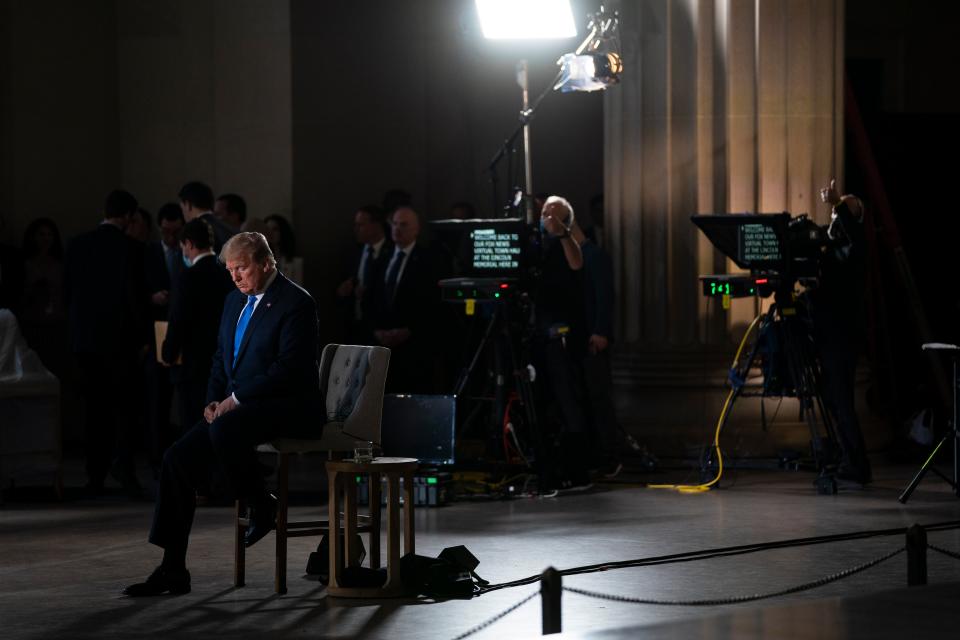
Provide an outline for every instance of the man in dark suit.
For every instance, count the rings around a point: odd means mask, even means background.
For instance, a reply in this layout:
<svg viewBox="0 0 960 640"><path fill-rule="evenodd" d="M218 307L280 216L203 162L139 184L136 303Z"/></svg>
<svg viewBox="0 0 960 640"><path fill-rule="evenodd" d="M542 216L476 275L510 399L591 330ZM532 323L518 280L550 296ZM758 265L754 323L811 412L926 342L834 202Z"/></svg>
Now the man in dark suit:
<svg viewBox="0 0 960 640"><path fill-rule="evenodd" d="M373 344L372 327L376 301L381 292L387 265L393 254L394 250L392 241L385 236L385 217L381 209L375 205L366 205L357 210L354 217L354 235L360 246L352 260L349 275L339 286L337 290L338 297L348 307L347 314L350 319L347 325L347 334L352 344Z"/></svg>
<svg viewBox="0 0 960 640"><path fill-rule="evenodd" d="M419 215L411 208L406 206L396 209L391 220L391 235L395 245L386 269L379 297L373 332L376 343L392 349L390 370L386 387L393 393L428 393L432 392L436 350L434 337L440 297L437 285L439 266L434 254L417 242L420 231Z"/></svg>
<svg viewBox="0 0 960 640"><path fill-rule="evenodd" d="M204 183L195 181L184 184L179 193L180 205L186 222L199 218L207 222L214 232L214 252L219 254L223 246L229 238L238 232L225 222L213 214L214 198L212 189Z"/></svg>
<svg viewBox="0 0 960 640"><path fill-rule="evenodd" d="M164 548L163 561L145 582L126 587L124 594L137 597L190 591L190 576L185 567L186 550L195 507L196 488L204 486L215 466L222 472L233 493L250 504L251 522L244 540L249 547L273 528L277 501L266 490L256 459L255 445L282 436L303 437L308 430L317 428L311 411L319 396L317 313L312 296L280 274L265 237L258 233L239 233L228 241L220 255L237 289L228 295L220 324L217 346L210 373L204 419L166 451L149 542Z"/></svg>
<svg viewBox="0 0 960 640"><path fill-rule="evenodd" d="M136 412L129 399L135 396L131 381L135 380L137 356L144 341L143 331L146 308L143 279L143 246L124 234L127 223L137 208L137 201L129 192L118 190L109 194L106 200L103 220L97 229L77 237L69 246L65 261L65 289L73 352L80 370L81 392L86 404L86 467L89 491L95 494L101 492L108 470L132 495L140 492L134 469L133 450L137 435L133 433Z"/></svg>
<svg viewBox="0 0 960 640"><path fill-rule="evenodd" d="M223 266L218 261L212 250L213 232L203 219L194 219L183 228L180 239L183 261L191 265L182 272L171 303L168 328L161 355L167 367L180 361L175 373L179 402L180 424L185 430L203 416L210 364L216 348L218 331L225 298L234 288L230 278Z"/></svg>
<svg viewBox="0 0 960 640"><path fill-rule="evenodd" d="M179 203L167 203L157 211L157 221L160 233L160 240L147 240L145 247L145 277L149 301L148 353L143 361L146 379L148 443L150 462L155 478L158 474L163 453L176 436L169 417L173 393L170 368L158 364L153 324L156 320L164 321L168 319L171 298L175 295L176 281L184 268L178 237L185 223Z"/></svg>

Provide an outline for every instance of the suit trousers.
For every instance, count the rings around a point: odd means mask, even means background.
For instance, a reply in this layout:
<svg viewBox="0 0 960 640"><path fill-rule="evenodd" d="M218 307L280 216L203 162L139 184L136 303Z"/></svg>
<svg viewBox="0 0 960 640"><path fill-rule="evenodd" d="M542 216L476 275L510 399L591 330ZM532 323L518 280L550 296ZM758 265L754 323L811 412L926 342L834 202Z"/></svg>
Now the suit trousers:
<svg viewBox="0 0 960 640"><path fill-rule="evenodd" d="M264 479L257 461L256 446L284 434L295 435L303 430L303 415L283 408L241 405L208 424L202 419L166 451L161 468L158 493L149 541L159 547L185 549L193 521L198 488L207 488L214 471L221 471L234 498L247 499L264 493Z"/></svg>
<svg viewBox="0 0 960 640"><path fill-rule="evenodd" d="M102 485L113 463L120 472L134 472L134 450L138 435L136 430L139 423L136 409L132 403L135 396L136 364L134 355L82 353L76 353L76 359L80 375L80 391L85 403L85 435L86 469L88 479L92 485Z"/></svg>

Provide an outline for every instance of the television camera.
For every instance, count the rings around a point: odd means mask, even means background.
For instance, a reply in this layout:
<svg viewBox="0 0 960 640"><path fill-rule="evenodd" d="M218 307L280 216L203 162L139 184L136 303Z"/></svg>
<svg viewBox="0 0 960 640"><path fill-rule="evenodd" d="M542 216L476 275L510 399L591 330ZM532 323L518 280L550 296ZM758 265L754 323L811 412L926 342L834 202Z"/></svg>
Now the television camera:
<svg viewBox="0 0 960 640"><path fill-rule="evenodd" d="M811 324L804 297L796 292L797 283L816 284L821 258L828 243L826 231L806 216L793 217L787 212L772 214L720 214L692 216L692 220L718 250L749 273L700 276L704 296L722 299L724 308L729 308L731 298L775 296L773 304L751 324L741 343L741 348L747 343L751 333L757 331L752 348L742 357L738 356L730 369L731 399L725 405L718 432L722 429L735 399L742 395L758 395L762 397L796 397L800 406L800 417L809 427L814 461L820 473L816 484L819 493L836 493L837 486L834 478L837 456L835 428L823 402L820 365L817 359ZM746 384L748 373L758 359L764 382L759 393L747 391ZM720 456L716 440L702 464L702 472L706 474L715 463L713 456Z"/></svg>

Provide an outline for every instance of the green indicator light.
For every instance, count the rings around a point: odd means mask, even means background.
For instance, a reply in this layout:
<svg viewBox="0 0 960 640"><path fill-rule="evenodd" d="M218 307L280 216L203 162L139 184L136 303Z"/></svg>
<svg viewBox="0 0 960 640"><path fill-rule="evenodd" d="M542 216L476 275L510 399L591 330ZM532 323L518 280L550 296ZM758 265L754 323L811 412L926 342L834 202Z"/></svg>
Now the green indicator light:
<svg viewBox="0 0 960 640"><path fill-rule="evenodd" d="M457 297L463 297L463 291L461 290L457 290L456 293Z"/></svg>
<svg viewBox="0 0 960 640"><path fill-rule="evenodd" d="M438 479L434 477L428 477L426 480L428 485L429 484L436 484L438 483Z"/></svg>
<svg viewBox="0 0 960 640"><path fill-rule="evenodd" d="M754 288L750 288L749 291L750 294L754 294L755 291Z"/></svg>
<svg viewBox="0 0 960 640"><path fill-rule="evenodd" d="M499 298L500 297L500 293L499 292L495 292L494 295L495 298Z"/></svg>
<svg viewBox="0 0 960 640"><path fill-rule="evenodd" d="M361 483L362 481L362 476L358 476L360 475L356 476L356 481L357 483Z"/></svg>

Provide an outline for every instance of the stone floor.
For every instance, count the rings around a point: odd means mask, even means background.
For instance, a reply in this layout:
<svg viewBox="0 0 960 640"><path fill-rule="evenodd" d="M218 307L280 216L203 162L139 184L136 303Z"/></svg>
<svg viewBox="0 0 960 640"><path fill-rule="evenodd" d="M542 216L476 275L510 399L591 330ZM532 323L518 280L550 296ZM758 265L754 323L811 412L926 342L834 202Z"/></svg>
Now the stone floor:
<svg viewBox="0 0 960 640"><path fill-rule="evenodd" d="M3 638L282 637L447 639L458 636L538 590L537 585L498 590L468 601L352 600L328 598L323 586L302 576L302 569L316 539L291 540L289 592L282 597L273 594L273 535L248 551L247 587L232 588L231 508L199 508L188 559L194 590L185 596L133 600L120 597L121 586L144 578L158 562L160 552L145 542L153 506L116 497L54 501L35 491L16 491L0 509L0 630ZM417 552L433 556L447 546L464 544L481 560L478 573L495 584L537 574L550 565L562 569L609 561L792 538L960 520L960 502L940 480L928 477L906 506L895 499L913 472L912 467L878 467L874 486L833 496L817 496L807 472L742 471L724 476L724 488L696 495L642 488L640 476L626 476L582 494L551 498L458 502L447 507L417 510ZM759 602L724 606L644 605L600 600L565 592L563 599L563 637L604 638L842 638L957 637L960 561L934 552L929 553L929 586L906 588L906 557L902 554L864 572L813 590ZM625 569L566 577L563 585L605 593L661 600L698 600L776 591L838 572L899 548L905 542L900 536L785 549L688 563ZM480 639L530 637L540 634L540 601L538 597L472 637ZM930 533L931 543L960 551L960 530ZM304 516L315 510L306 493L293 513ZM311 478L312 471L300 468L296 477L301 484ZM656 479L671 480L669 471Z"/></svg>

